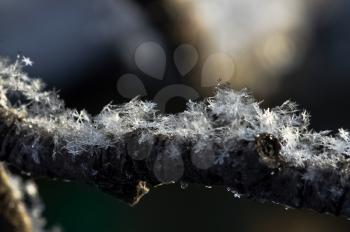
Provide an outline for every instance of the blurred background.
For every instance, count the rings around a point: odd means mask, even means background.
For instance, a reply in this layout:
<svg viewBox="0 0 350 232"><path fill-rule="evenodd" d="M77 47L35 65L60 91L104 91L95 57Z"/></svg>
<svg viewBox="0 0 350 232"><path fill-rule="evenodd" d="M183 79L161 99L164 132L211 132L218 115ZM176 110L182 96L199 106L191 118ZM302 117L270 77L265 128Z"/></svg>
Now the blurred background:
<svg viewBox="0 0 350 232"><path fill-rule="evenodd" d="M350 2L346 0L200 0L60 0L0 0L0 56L14 60L18 54L30 57L34 65L25 69L31 76L42 78L50 88L57 88L69 107L88 110L91 114L98 113L108 102L122 103L138 95L158 103L160 112L177 112L183 110L186 99L197 99L213 95L214 87L219 83L227 83L235 89L248 88L266 107L278 105L288 99L295 101L312 114L312 127L317 130L325 129L350 128L350 90L350 24ZM61 225L66 232L87 231L113 232L118 231L251 231L277 231L298 232L349 231L350 223L346 219L314 213L307 210L288 210L281 206L235 198L233 194L220 187L206 188L202 186L191 186L185 189L175 185L160 187L146 196L136 207L132 208L90 186L58 181L38 180L39 190L46 205L45 217L50 225Z"/></svg>

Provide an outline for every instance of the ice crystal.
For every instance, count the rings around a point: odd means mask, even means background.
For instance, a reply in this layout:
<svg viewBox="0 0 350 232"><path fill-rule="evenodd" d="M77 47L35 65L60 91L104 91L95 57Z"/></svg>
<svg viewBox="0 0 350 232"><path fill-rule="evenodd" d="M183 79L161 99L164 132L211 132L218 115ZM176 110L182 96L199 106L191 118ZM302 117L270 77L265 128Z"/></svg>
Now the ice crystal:
<svg viewBox="0 0 350 232"><path fill-rule="evenodd" d="M230 187L227 187L226 190L234 195L234 198L238 198L238 199L242 197L242 194L241 194L235 190Z"/></svg>
<svg viewBox="0 0 350 232"><path fill-rule="evenodd" d="M34 62L28 57L23 56L21 60L25 66L33 66Z"/></svg>

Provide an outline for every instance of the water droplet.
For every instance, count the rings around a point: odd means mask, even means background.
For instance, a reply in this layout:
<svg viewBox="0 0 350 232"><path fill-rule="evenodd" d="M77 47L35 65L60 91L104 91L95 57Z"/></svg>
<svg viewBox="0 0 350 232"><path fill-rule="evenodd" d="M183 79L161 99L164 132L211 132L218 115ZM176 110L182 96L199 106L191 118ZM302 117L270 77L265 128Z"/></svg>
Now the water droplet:
<svg viewBox="0 0 350 232"><path fill-rule="evenodd" d="M205 188L210 189L212 189L212 186L205 186Z"/></svg>
<svg viewBox="0 0 350 232"><path fill-rule="evenodd" d="M235 70L235 65L233 59L229 56L223 53L218 53L212 55L208 57L203 66L201 78L201 86L204 87L209 87L216 86L219 80L222 82L226 82L230 81L234 74Z"/></svg>
<svg viewBox="0 0 350 232"><path fill-rule="evenodd" d="M118 79L117 84L117 89L119 94L126 98L132 99L133 98L137 96L143 96L147 95L147 92L145 88L143 83L141 81L136 75L132 74L125 74Z"/></svg>
<svg viewBox="0 0 350 232"><path fill-rule="evenodd" d="M146 74L154 78L161 80L163 79L165 70L166 62L166 55L164 49L158 44L154 42L148 42L141 44L137 49L135 53L135 60L136 64L140 70L141 70Z"/></svg>
<svg viewBox="0 0 350 232"><path fill-rule="evenodd" d="M165 112L168 101L174 98L175 97L181 97L187 100L194 100L198 98L199 98L199 96L198 92L194 89L192 87L180 84L174 84L161 89L156 95L153 100L156 102L159 108L160 112Z"/></svg>
<svg viewBox="0 0 350 232"><path fill-rule="evenodd" d="M154 174L159 181L162 182L166 183L174 181L178 181L183 176L184 170L184 165L180 150L179 149L176 145L170 142L169 142L164 145L164 150L159 152L154 164L153 169Z"/></svg>
<svg viewBox="0 0 350 232"><path fill-rule="evenodd" d="M215 153L212 147L212 144L208 144L202 147L195 146L192 151L191 156L191 160L194 166L198 167L197 168L205 170L210 168L215 162Z"/></svg>
<svg viewBox="0 0 350 232"><path fill-rule="evenodd" d="M143 160L147 158L150 154L152 150L154 142L154 140L153 138L149 138L144 141L140 142L137 138L133 138L129 140L127 144L127 149L129 156L135 160Z"/></svg>
<svg viewBox="0 0 350 232"><path fill-rule="evenodd" d="M198 59L198 53L196 49L192 46L187 44L182 44L184 45L181 45L175 50L174 55L174 61L177 68L181 75L184 76L190 72L194 67L197 63Z"/></svg>

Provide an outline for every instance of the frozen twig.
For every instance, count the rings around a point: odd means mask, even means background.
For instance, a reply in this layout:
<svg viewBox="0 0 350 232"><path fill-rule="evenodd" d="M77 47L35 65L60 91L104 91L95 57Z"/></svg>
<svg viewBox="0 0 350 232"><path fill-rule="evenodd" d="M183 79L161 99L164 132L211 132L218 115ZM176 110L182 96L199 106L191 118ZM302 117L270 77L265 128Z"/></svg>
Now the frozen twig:
<svg viewBox="0 0 350 232"><path fill-rule="evenodd" d="M262 109L256 101L245 91L236 91L223 88L218 90L215 96L201 102L189 102L186 111L172 115L162 115L157 113L153 104L135 99L123 105L107 105L98 116L92 117L85 112L66 109L63 103L54 92L45 91L42 82L36 79L29 79L21 69L23 62L17 61L14 65L1 60L0 65L0 159L24 172L39 176L73 180L95 184L101 189L131 204L135 203L152 187L164 183L181 182L208 185L223 185L241 195L258 200L266 200L297 208L309 208L317 211L350 217L349 167L350 147L350 136L346 130L341 129L335 135L328 131L316 132L309 130L309 115L305 112L299 112L295 104L290 101L272 109Z"/></svg>

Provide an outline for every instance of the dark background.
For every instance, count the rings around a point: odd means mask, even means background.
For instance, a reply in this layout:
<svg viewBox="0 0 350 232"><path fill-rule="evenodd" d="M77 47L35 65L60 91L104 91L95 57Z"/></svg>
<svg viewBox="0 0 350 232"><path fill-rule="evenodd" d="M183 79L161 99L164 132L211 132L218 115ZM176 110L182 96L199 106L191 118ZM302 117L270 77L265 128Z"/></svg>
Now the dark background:
<svg viewBox="0 0 350 232"><path fill-rule="evenodd" d="M33 67L27 67L26 71L32 76L41 78L47 83L49 88L59 89L68 106L81 109L85 108L92 114L99 112L104 105L112 101L118 103L128 101L118 93L116 85L118 78L126 73L136 74L142 82L147 92L147 98L151 100L159 90L172 84L185 84L194 88L203 96L213 94L213 88L201 88L199 71L204 59L200 58L198 63L190 73L190 78L183 78L176 69L172 59L172 52L181 43L190 43L198 49L200 56L215 48L218 35L206 30L205 20L198 22L188 5L170 1L76 0L47 1L41 0L0 0L0 55L14 60L17 54L28 56L35 62ZM40 193L46 205L45 217L50 225L59 224L66 232L85 231L195 231L309 231L349 231L350 225L346 219L314 213L307 210L287 210L283 207L267 203L263 204L243 199L238 199L221 187L205 188L201 186L191 186L184 190L177 185L160 187L149 194L134 208L128 206L90 186L73 183L64 183L60 181L38 180ZM258 99L265 99L264 107L277 105L288 99L293 99L312 114L312 127L317 130L325 129L350 128L350 88L350 3L345 0L312 0L306 8L307 15L300 25L302 30L291 30L289 35L298 41L293 48L297 53L295 64L277 72L272 65L268 71L261 71L254 59L244 59L252 56L256 44L262 39L258 36L242 49L246 52L236 54L237 64L243 64L256 72L249 78L255 81L245 82L249 77L239 73L243 68L237 67L237 72L230 83L235 88L248 87ZM136 67L133 58L134 51L142 42L155 41L163 47L168 60L163 80L151 78ZM167 111L177 111L183 109L184 99L176 95L167 105ZM235 22L229 17L223 24L217 25L229 29ZM263 6L258 12L264 14ZM237 35L231 32L232 40ZM217 2L219 8L221 0ZM282 53L282 57L289 54Z"/></svg>

